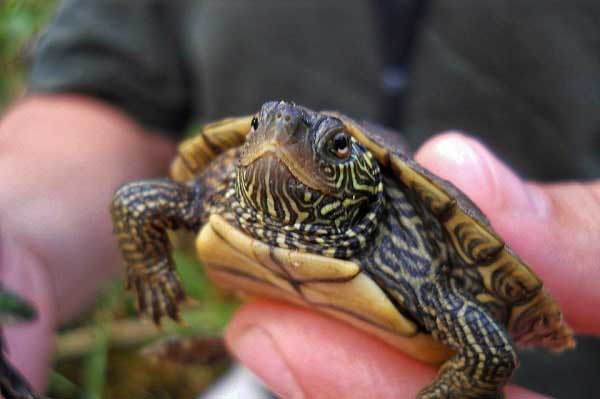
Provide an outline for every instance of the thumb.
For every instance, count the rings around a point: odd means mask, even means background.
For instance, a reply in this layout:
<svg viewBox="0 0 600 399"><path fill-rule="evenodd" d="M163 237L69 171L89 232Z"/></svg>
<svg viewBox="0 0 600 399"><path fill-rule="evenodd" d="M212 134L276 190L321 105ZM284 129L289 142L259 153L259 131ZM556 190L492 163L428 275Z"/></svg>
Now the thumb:
<svg viewBox="0 0 600 399"><path fill-rule="evenodd" d="M600 239L600 182L579 183L569 182L554 184L540 184L524 181L498 159L479 142L467 136L457 133L445 133L426 142L416 155L417 161L437 175L450 181L468 195L488 217L493 227L505 241L542 279L547 288L561 305L570 324L580 333L600 333L600 315L595 310L600 304L600 296L596 284L600 276L600 248L597 244Z"/></svg>
<svg viewBox="0 0 600 399"><path fill-rule="evenodd" d="M235 315L226 332L226 341L233 354L259 377L280 398L412 398L435 377L436 369L413 359L378 339L354 328L346 323L305 308L269 300L254 300L242 307ZM506 388L507 398L531 399L543 397L518 387L510 386Z"/></svg>

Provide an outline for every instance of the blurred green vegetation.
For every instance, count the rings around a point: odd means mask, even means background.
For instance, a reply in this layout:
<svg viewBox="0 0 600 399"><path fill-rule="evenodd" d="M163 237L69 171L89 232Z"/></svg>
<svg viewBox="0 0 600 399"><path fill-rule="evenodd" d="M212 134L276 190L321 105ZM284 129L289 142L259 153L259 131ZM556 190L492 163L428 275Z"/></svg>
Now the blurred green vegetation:
<svg viewBox="0 0 600 399"><path fill-rule="evenodd" d="M209 337L219 335L237 305L235 300L224 297L210 285L193 255L188 257L181 251L176 254L178 269L188 295L195 300L195 304L184 307L183 317L188 326L182 327L167 322L161 332L147 320L139 320L136 313L132 294L125 291L121 279L108 284L95 306L79 319L62 328L57 339L57 351L50 375L50 386L47 394L53 398L86 399L119 398L151 399L192 398L222 372L226 364L221 363L196 366L184 366L173 362L152 360L141 354L141 349L151 342L169 335L196 335ZM58 5L58 0L0 0L0 111L11 101L23 94L25 86L24 79L28 57L37 37Z"/></svg>
<svg viewBox="0 0 600 399"><path fill-rule="evenodd" d="M141 353L148 345L165 337L218 337L237 306L237 301L223 295L210 284L194 256L187 255L181 250L174 255L186 292L195 302L182 308L182 317L185 322L184 327L165 321L161 332L148 320L138 320L132 294L124 290L122 281L115 281L107 286L96 306L80 319L63 328L57 339L57 350L48 395L54 398L92 399L107 398L169 399L194 397L219 376L227 365L227 361L209 362L199 365L178 364L166 358L157 359Z"/></svg>
<svg viewBox="0 0 600 399"><path fill-rule="evenodd" d="M0 5L0 110L4 107L10 100L22 94L24 87L23 81L26 62L27 57L38 33L56 8L57 0L1 0Z"/></svg>

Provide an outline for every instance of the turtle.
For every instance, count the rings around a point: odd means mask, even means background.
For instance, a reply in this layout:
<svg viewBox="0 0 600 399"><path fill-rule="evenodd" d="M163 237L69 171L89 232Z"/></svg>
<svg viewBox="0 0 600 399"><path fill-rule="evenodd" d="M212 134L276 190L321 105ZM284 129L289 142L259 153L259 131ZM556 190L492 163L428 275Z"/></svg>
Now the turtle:
<svg viewBox="0 0 600 399"><path fill-rule="evenodd" d="M574 347L573 332L564 320L560 309L533 271L507 246L475 204L455 186L433 174L413 160L397 134L371 123L360 122L338 112L313 110L289 101L268 101L253 115L229 118L205 125L200 133L182 142L172 163L169 178L150 179L126 183L115 192L110 208L115 232L126 267L127 286L136 291L139 310L159 324L164 316L179 321L178 307L186 298L171 255L170 231L187 230L196 234L195 245L200 260L209 275L220 285L251 294L276 297L308 306L339 318L378 337L419 360L442 366L436 378L418 394L418 398L502 398L502 389L518 364L515 346L537 346L556 351Z"/></svg>
<svg viewBox="0 0 600 399"><path fill-rule="evenodd" d="M38 398L30 385L26 380L9 362L5 355L6 346L1 335L0 338L0 394L7 399L34 399ZM5 287L0 282L0 326L31 321L36 318L37 314L34 308L25 300Z"/></svg>

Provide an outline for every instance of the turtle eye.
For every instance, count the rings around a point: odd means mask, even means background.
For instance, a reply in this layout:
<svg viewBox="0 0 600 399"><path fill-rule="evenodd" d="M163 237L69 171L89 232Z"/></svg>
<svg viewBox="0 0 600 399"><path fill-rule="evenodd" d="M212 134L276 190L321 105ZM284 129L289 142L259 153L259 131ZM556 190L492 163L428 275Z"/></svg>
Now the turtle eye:
<svg viewBox="0 0 600 399"><path fill-rule="evenodd" d="M330 150L334 155L340 159L346 159L350 153L350 141L348 135L344 132L339 132L334 135L330 142Z"/></svg>
<svg viewBox="0 0 600 399"><path fill-rule="evenodd" d="M259 122L257 117L253 117L252 121L251 122L251 127L255 130L257 130L259 125Z"/></svg>

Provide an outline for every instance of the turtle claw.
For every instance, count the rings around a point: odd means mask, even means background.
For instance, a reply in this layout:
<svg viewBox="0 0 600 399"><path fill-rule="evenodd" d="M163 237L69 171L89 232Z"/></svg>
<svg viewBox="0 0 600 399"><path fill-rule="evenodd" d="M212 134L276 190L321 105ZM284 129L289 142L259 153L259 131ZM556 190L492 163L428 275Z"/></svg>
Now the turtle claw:
<svg viewBox="0 0 600 399"><path fill-rule="evenodd" d="M138 312L142 315L146 315L150 317L155 325L160 328L162 318L167 317L178 323L182 323L179 313L179 305L187 299L179 279L173 269L167 270L163 269L156 275L149 273L142 274L134 273L129 275L127 281L127 288L136 290ZM153 269L148 267L147 271Z"/></svg>

